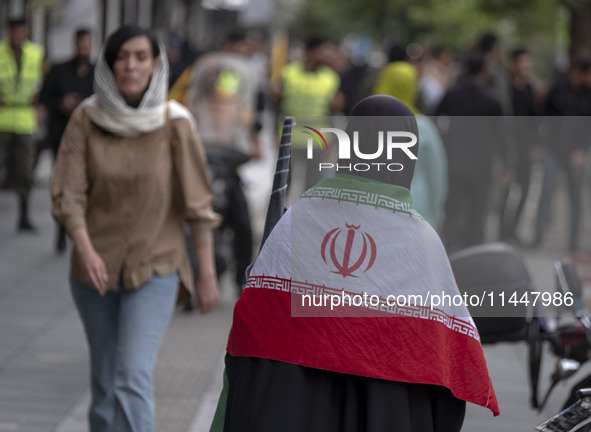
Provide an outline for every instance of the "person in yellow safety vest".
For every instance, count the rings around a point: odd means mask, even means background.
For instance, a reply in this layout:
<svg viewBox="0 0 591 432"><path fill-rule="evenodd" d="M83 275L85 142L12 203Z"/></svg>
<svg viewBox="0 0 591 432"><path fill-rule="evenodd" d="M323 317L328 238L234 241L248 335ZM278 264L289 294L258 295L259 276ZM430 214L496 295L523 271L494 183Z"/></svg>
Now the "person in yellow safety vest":
<svg viewBox="0 0 591 432"><path fill-rule="evenodd" d="M28 199L32 185L35 150L33 135L37 127L37 121L35 107L37 96L42 78L44 51L43 47L28 40L26 22L24 18L17 18L8 20L9 33L8 37L0 42L0 171L3 171L6 165L7 156L12 148L14 159L16 191L20 201L18 231L36 231L28 217Z"/></svg>
<svg viewBox="0 0 591 432"><path fill-rule="evenodd" d="M317 131L333 125L329 116L334 112L340 111L344 105L343 94L339 91L340 85L340 76L325 63L333 47L328 41L319 37L311 37L306 42L306 52L304 60L291 62L282 68L280 85L273 87L273 96L279 107L279 117L281 121L286 116L294 116L297 126L292 131L291 150L292 164L289 201L293 201L296 197L321 179L322 174L312 167L306 156L307 135L302 133L302 126L314 127Z"/></svg>
<svg viewBox="0 0 591 432"><path fill-rule="evenodd" d="M306 55L304 61L294 61L283 67L281 86L274 89L281 113L287 116L330 116L334 109L339 110L342 104L342 96L339 92L340 78L337 73L324 63L332 48L327 40L317 37L311 37L306 43Z"/></svg>

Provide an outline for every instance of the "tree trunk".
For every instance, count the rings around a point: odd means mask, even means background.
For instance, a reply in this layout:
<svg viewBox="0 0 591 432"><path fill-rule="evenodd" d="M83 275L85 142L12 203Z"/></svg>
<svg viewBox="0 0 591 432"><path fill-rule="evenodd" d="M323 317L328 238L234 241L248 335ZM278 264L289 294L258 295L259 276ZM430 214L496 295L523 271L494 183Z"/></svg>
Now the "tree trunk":
<svg viewBox="0 0 591 432"><path fill-rule="evenodd" d="M571 68L579 61L583 59L591 59L591 2L587 2L586 4L576 9L571 9L570 36L570 46L569 51L571 63Z"/></svg>

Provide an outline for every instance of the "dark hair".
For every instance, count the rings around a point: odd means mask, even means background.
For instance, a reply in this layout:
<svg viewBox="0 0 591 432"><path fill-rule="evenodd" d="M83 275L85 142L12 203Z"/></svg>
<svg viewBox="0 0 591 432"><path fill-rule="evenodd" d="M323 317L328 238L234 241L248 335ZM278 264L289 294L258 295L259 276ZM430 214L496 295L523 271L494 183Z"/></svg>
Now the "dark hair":
<svg viewBox="0 0 591 432"><path fill-rule="evenodd" d="M394 62L407 61L408 57L407 48L405 44L401 43L396 43L391 46L388 52L388 60L390 63Z"/></svg>
<svg viewBox="0 0 591 432"><path fill-rule="evenodd" d="M80 28L76 30L75 35L75 40L77 41L81 38L88 35L91 35L91 31L89 29L85 28Z"/></svg>
<svg viewBox="0 0 591 432"><path fill-rule="evenodd" d="M583 59L579 59L575 64L575 65L574 69L581 72L587 72L590 68L591 70L591 59L587 58Z"/></svg>
<svg viewBox="0 0 591 432"><path fill-rule="evenodd" d="M479 74L485 67L486 63L485 59L483 55L478 53L473 53L466 58L464 62L464 66L466 73L470 76L475 76Z"/></svg>
<svg viewBox="0 0 591 432"><path fill-rule="evenodd" d="M523 55L529 54L529 52L526 48L522 47L517 47L519 48L515 48L511 53L511 57L510 55L511 60L515 61L517 58Z"/></svg>
<svg viewBox="0 0 591 432"><path fill-rule="evenodd" d="M157 38L151 30L140 27L134 24L125 24L110 35L105 43L104 56L108 66L112 70L121 46L130 39L143 36L147 38L151 44L153 56L156 58L160 55L160 51Z"/></svg>
<svg viewBox="0 0 591 432"><path fill-rule="evenodd" d="M478 47L483 53L488 54L498 42L498 38L495 34L491 33L487 33L483 35L482 35L479 42Z"/></svg>
<svg viewBox="0 0 591 432"><path fill-rule="evenodd" d="M317 36L312 36L307 39L305 43L306 48L306 52L314 49L328 42L327 39Z"/></svg>
<svg viewBox="0 0 591 432"><path fill-rule="evenodd" d="M450 51L446 46L442 45L435 45L431 50L431 57L435 59L439 58L441 55L445 54L450 53Z"/></svg>
<svg viewBox="0 0 591 432"><path fill-rule="evenodd" d="M23 16L17 16L19 17L15 17L8 20L8 27L11 28L21 26L26 26L26 18Z"/></svg>
<svg viewBox="0 0 591 432"><path fill-rule="evenodd" d="M247 33L245 30L241 29L234 29L227 34L225 39L225 43L228 44L244 41L247 37Z"/></svg>

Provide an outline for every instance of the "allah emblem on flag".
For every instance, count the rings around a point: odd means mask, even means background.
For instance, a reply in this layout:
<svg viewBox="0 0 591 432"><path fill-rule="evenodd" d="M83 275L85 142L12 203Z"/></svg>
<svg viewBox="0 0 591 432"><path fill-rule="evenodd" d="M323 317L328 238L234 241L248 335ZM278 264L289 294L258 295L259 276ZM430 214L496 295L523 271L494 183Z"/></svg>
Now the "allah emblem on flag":
<svg viewBox="0 0 591 432"><path fill-rule="evenodd" d="M360 231L360 225L346 224L347 234L343 246L343 240L339 241L340 234L344 231L342 227L335 228L331 230L325 235L321 245L321 253L323 261L328 265L335 269L331 271L344 277L359 277L353 273L361 268L365 264L364 272L368 271L373 265L377 254L377 250L375 242L371 235L365 232Z"/></svg>

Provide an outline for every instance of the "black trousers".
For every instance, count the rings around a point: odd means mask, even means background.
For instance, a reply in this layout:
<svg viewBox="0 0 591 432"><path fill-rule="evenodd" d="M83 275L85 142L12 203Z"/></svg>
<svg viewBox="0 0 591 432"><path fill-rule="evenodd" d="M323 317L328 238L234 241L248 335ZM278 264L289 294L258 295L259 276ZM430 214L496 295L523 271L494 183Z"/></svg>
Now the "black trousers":
<svg viewBox="0 0 591 432"><path fill-rule="evenodd" d="M232 251L235 269L235 281L239 287L243 286L245 273L252 260L253 250L253 239L251 223L246 199L241 182L240 178L237 174L227 179L225 189L226 198L224 207L218 210L223 215L223 221L221 225L218 229L220 235L216 235L216 242L224 241L224 231L231 230L233 234L232 245ZM216 248L221 245L216 244Z"/></svg>
<svg viewBox="0 0 591 432"><path fill-rule="evenodd" d="M236 357L226 354L226 370L228 381L228 391L223 430L227 432L321 432L451 432L460 431L465 415L465 402L454 397L446 387L389 381L325 371L267 359L244 357Z"/></svg>
<svg viewBox="0 0 591 432"><path fill-rule="evenodd" d="M450 176L448 198L446 205L446 220L444 226L444 232L445 242L448 253L483 243L485 222L486 222L488 198L491 181L491 176L487 171L477 175L469 176Z"/></svg>

